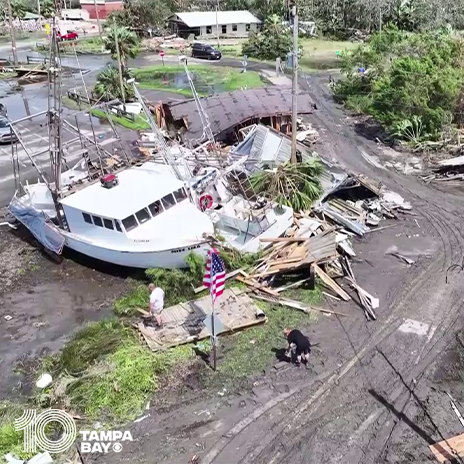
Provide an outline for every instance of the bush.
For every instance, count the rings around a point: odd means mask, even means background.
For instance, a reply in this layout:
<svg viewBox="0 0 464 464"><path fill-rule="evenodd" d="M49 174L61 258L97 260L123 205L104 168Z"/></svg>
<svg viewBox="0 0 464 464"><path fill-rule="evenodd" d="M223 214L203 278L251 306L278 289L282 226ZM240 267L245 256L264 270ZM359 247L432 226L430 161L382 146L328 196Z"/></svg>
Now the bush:
<svg viewBox="0 0 464 464"><path fill-rule="evenodd" d="M292 48L292 39L291 32L283 29L280 23L280 17L272 16L265 21L265 25L262 32L252 32L250 35L248 40L242 45L242 53L245 55L263 60L274 60L279 57L284 60L286 60L287 54Z"/></svg>
<svg viewBox="0 0 464 464"><path fill-rule="evenodd" d="M368 45L342 55L342 69L347 79L335 87L336 98L355 110L371 114L391 133L401 136L401 131L396 130L403 121L412 121L415 117L421 120L421 132L434 139L441 137L443 127L450 124L457 109L459 98L464 80L464 74L461 65L462 43L443 33L407 33L392 27L373 35ZM365 72L359 72L359 68L364 68Z"/></svg>

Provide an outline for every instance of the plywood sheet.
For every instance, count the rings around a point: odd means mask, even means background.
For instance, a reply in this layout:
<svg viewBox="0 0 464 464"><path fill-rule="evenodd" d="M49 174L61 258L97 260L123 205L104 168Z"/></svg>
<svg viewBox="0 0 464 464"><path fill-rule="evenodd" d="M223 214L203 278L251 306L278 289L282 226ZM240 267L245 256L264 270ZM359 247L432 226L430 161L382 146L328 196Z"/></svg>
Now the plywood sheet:
<svg viewBox="0 0 464 464"><path fill-rule="evenodd" d="M153 351L160 350L206 338L211 335L203 322L206 316L211 313L211 295L199 299L183 303L164 309L162 314L163 328L146 327L142 321L137 327L148 345ZM257 318L258 309L249 296L240 289L234 288L225 290L222 296L217 299L215 306L215 313L221 320L224 326L224 333L249 327L267 321L266 317Z"/></svg>
<svg viewBox="0 0 464 464"><path fill-rule="evenodd" d="M455 457L464 457L464 434L462 434L443 441L430 445L430 449L440 463L443 463L457 458Z"/></svg>

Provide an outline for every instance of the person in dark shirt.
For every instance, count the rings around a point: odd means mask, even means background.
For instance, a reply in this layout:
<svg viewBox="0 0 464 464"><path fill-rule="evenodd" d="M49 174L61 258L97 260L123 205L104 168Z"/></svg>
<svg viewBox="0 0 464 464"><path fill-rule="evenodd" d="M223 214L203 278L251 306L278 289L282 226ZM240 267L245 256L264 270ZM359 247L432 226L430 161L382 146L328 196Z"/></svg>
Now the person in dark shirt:
<svg viewBox="0 0 464 464"><path fill-rule="evenodd" d="M287 337L288 347L286 353L286 357L292 358L292 355L296 357L296 364L299 365L303 358L303 362L307 364L309 361L309 356L311 349L311 345L308 337L302 334L299 330L295 329L285 329L283 334Z"/></svg>

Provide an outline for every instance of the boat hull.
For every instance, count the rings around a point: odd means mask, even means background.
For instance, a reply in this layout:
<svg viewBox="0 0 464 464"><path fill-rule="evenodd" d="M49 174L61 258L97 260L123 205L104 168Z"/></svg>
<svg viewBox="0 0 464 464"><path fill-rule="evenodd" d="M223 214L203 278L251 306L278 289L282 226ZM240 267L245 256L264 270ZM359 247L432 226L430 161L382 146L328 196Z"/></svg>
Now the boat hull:
<svg viewBox="0 0 464 464"><path fill-rule="evenodd" d="M188 267L186 260L187 256L192 252L206 258L207 252L210 248L209 244L205 242L198 243L178 248L164 250L148 251L125 251L106 248L80 240L65 233L62 234L65 236L65 246L73 250L93 258L113 264L122 266L146 269L151 268L162 268L171 269Z"/></svg>

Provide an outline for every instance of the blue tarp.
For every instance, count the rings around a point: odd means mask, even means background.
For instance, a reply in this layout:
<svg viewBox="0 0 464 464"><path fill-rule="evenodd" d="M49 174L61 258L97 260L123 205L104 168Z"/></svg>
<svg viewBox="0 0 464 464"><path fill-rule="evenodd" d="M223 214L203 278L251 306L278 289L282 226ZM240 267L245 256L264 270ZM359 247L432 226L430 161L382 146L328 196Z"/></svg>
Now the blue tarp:
<svg viewBox="0 0 464 464"><path fill-rule="evenodd" d="M24 204L15 195L10 203L8 208L12 215L26 227L43 246L57 254L61 254L62 252L65 241L64 237L60 234L59 230L42 211L37 210L33 206Z"/></svg>

